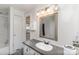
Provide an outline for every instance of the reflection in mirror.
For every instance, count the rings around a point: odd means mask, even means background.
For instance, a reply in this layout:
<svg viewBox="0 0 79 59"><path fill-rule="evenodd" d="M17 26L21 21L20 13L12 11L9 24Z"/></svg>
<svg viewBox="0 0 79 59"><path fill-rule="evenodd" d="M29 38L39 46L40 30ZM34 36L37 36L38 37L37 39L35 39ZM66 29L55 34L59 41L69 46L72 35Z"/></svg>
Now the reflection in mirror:
<svg viewBox="0 0 79 59"><path fill-rule="evenodd" d="M49 39L56 40L57 42L57 34L56 36L57 32L57 14L53 14L55 15L49 15L45 17L40 18L40 37L46 38Z"/></svg>
<svg viewBox="0 0 79 59"><path fill-rule="evenodd" d="M38 16L39 17L39 21L40 21L40 27L39 28L40 28L39 30L41 31L39 31L40 33L39 33L40 37L50 39L57 41L57 23L58 23L57 21L58 21L58 12L57 12L57 7L56 7L56 10L54 8L51 8L52 10L49 9L44 9L44 10L42 9L42 11L40 11ZM48 12L48 10L52 12ZM53 11L52 10L53 10ZM48 13L47 13L48 12Z"/></svg>

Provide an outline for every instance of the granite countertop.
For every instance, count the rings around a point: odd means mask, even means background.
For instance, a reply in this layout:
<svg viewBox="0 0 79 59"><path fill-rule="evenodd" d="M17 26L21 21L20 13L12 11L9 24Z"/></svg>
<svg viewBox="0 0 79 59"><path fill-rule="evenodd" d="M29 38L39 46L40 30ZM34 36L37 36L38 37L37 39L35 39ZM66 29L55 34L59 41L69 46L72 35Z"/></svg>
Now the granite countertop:
<svg viewBox="0 0 79 59"><path fill-rule="evenodd" d="M44 51L40 49L35 46L36 43L41 42L41 41L33 39L34 40L28 40L23 42L24 45L28 46L42 55L63 55L64 53L64 52L63 48L53 45L52 44L53 48L51 51Z"/></svg>

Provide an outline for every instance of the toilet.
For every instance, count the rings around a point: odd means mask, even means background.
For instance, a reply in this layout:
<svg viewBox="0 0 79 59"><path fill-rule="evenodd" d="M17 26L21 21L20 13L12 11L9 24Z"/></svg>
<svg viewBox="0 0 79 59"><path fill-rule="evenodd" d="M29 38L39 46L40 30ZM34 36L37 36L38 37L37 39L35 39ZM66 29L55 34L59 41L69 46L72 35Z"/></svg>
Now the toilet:
<svg viewBox="0 0 79 59"><path fill-rule="evenodd" d="M66 45L64 47L64 55L76 55L76 53L77 55L76 50L74 46Z"/></svg>

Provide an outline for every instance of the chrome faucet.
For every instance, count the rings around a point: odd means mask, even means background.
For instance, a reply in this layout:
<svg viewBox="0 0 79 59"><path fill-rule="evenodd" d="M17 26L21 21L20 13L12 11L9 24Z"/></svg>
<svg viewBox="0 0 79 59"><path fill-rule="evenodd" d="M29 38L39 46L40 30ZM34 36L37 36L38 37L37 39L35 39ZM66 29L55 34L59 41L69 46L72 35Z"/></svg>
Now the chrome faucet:
<svg viewBox="0 0 79 59"><path fill-rule="evenodd" d="M46 44L49 44L49 41L44 41L46 40L42 41Z"/></svg>

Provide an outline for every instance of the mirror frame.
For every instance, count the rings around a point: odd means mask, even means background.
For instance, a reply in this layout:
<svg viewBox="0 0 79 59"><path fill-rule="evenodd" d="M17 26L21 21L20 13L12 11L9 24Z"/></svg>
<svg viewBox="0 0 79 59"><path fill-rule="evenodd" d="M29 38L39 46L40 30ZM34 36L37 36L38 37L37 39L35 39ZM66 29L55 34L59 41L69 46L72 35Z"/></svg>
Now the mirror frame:
<svg viewBox="0 0 79 59"><path fill-rule="evenodd" d="M39 18L39 37L49 39L54 41L58 41L58 13L53 14L57 16L54 17L56 17L55 24L55 39L48 38L46 37L40 36L40 25L41 19L42 17ZM48 14L47 16L49 16ZM52 14L51 13L51 15L52 15ZM46 16L45 15L45 17L46 17Z"/></svg>

